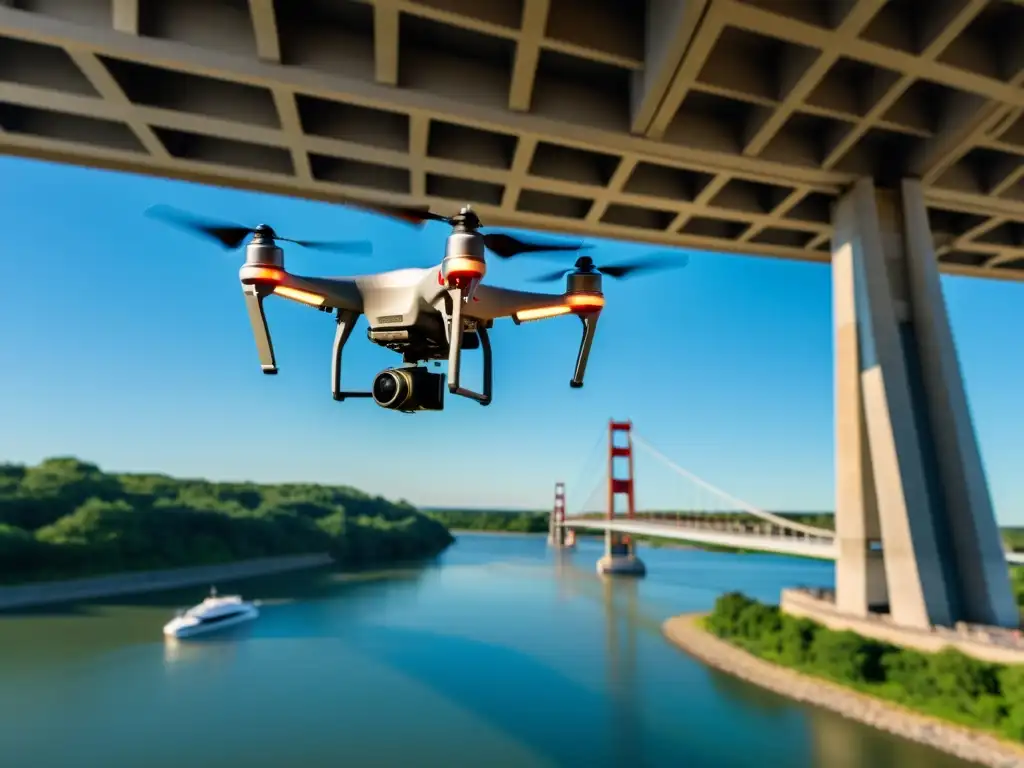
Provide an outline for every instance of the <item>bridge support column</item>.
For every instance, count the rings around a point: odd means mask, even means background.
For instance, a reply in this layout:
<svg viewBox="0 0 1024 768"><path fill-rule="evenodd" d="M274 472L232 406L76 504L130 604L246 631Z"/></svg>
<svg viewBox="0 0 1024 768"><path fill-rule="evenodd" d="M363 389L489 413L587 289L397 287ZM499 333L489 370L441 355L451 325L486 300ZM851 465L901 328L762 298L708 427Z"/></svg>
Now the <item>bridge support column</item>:
<svg viewBox="0 0 1024 768"><path fill-rule="evenodd" d="M631 422L616 422L612 419L609 424L608 506L607 519L612 521L615 517L616 498L623 496L627 499L627 519L635 519L634 474L631 428ZM646 573L646 566L635 554L635 544L632 537L607 529L605 535L605 555L597 562L597 569L600 574L642 576ZM617 472L616 458L625 461L625 474ZM616 445L616 435L625 435L625 445Z"/></svg>
<svg viewBox="0 0 1024 768"><path fill-rule="evenodd" d="M835 343L836 525L836 601L838 610L857 616L886 606L896 624L921 628L961 621L1016 628L1020 618L1010 587L1008 569L971 420L945 306L921 183L906 179L896 191L879 191L865 178L839 200L833 213L834 233L832 260Z"/></svg>
<svg viewBox="0 0 1024 768"><path fill-rule="evenodd" d="M548 544L557 549L572 548L575 544L575 538L565 526L565 487L563 482L557 482L555 488L555 496L553 509L549 521L549 529Z"/></svg>

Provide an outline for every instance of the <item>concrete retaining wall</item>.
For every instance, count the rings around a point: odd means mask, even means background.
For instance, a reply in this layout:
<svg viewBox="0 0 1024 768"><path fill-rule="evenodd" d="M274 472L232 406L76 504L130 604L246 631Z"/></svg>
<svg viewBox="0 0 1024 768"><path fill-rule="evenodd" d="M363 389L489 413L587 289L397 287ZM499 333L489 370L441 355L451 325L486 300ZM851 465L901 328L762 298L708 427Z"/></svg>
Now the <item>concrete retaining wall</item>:
<svg viewBox="0 0 1024 768"><path fill-rule="evenodd" d="M940 651L946 647L953 647L965 654L989 662L1008 664L1024 664L1024 647L999 644L995 641L986 642L934 628L930 631L898 626L878 616L862 618L839 613L829 601L817 599L797 589L783 589L779 606L782 611L793 616L808 618L835 631L849 630L863 636L895 645L932 653Z"/></svg>
<svg viewBox="0 0 1024 768"><path fill-rule="evenodd" d="M144 592L158 591L311 568L329 565L334 561L329 554L307 554L302 555L255 559L223 564L152 571L132 572L62 581L41 582L0 588L0 610Z"/></svg>

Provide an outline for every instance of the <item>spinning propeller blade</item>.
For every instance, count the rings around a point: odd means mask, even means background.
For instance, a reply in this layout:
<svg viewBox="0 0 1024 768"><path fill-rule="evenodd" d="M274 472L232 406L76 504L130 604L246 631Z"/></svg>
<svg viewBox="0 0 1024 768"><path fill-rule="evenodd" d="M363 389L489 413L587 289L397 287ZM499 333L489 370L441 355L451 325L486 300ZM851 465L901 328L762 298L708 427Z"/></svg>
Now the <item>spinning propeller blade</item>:
<svg viewBox="0 0 1024 768"><path fill-rule="evenodd" d="M582 243L556 243L524 240L502 232L482 233L485 247L500 258L505 259L522 254L552 252L578 251L585 247ZM422 223L426 221L436 221L477 232L481 226L480 220L468 206L455 215L445 216L428 210L413 208L390 208L391 214L415 223Z"/></svg>
<svg viewBox="0 0 1024 768"><path fill-rule="evenodd" d="M227 223L216 223L205 221L186 212L164 205L158 205L150 208L146 211L146 215L190 231L206 236L215 240L227 249L234 249L240 247L244 240L253 230L249 228Z"/></svg>
<svg viewBox="0 0 1024 768"><path fill-rule="evenodd" d="M589 257L581 257L574 268L560 270L532 278L530 282L553 282L561 279L576 268L584 272L597 271L603 275L617 279L623 279L644 272L649 272L683 268L689 263L689 256L684 253L671 262L667 262L660 258L656 258L652 255L631 262L613 265L595 265Z"/></svg>
<svg viewBox="0 0 1024 768"><path fill-rule="evenodd" d="M309 249L340 253L364 255L368 255L372 253L372 244L368 241L312 241L296 240L278 237L276 239L281 241L293 243L305 248Z"/></svg>
<svg viewBox="0 0 1024 768"><path fill-rule="evenodd" d="M257 228L241 226L222 222L216 223L202 220L186 212L164 205L152 206L146 211L147 215L187 230L213 239L226 249L235 250L243 244L248 236L256 232ZM367 241L311 241L291 239L277 236L272 229L266 228L274 240L293 243L305 248L349 254L368 254L372 252L372 244Z"/></svg>
<svg viewBox="0 0 1024 768"><path fill-rule="evenodd" d="M532 253L553 252L565 251L574 252L590 246L585 246L581 243L546 243L525 241L507 234L498 232L483 235L485 246L500 258L507 259L517 255Z"/></svg>

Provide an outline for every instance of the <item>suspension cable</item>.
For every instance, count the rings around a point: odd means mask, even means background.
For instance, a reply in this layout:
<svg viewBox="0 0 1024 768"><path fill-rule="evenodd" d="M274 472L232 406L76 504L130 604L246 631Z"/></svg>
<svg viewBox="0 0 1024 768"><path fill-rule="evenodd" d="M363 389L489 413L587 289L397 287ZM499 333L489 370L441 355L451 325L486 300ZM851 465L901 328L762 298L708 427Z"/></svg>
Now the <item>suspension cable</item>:
<svg viewBox="0 0 1024 768"><path fill-rule="evenodd" d="M568 502L567 507L571 507L575 506L574 499L580 497L577 492L581 487L586 478L591 476L595 457L598 455L603 442L606 438L606 430L602 430L586 456L585 461L581 466L579 471L571 484L566 484L566 495ZM594 494L592 490L587 497L583 497L585 503Z"/></svg>
<svg viewBox="0 0 1024 768"><path fill-rule="evenodd" d="M633 442L646 450L665 464L671 469L682 476L757 517L777 525L815 537L834 538L835 532L830 530L796 522L760 509L728 493L686 470L658 451L634 431L632 435Z"/></svg>

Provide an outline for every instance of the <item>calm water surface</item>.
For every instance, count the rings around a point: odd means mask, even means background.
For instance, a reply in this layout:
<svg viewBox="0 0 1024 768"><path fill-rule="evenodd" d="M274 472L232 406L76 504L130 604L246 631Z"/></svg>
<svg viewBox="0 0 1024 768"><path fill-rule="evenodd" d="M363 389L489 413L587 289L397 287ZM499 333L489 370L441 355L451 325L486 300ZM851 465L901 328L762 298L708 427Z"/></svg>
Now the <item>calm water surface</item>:
<svg viewBox="0 0 1024 768"><path fill-rule="evenodd" d="M644 581L602 581L594 572L598 543L584 542L576 552L560 557L547 548L543 537L464 535L436 567L346 577L324 572L251 580L236 586L246 597L265 600L260 620L213 638L175 643L163 640L160 629L176 608L202 599L203 588L0 615L0 764L9 768L74 768L370 767L652 766L793 768L961 768L968 764L763 691L698 665L661 638L660 622L674 613L708 609L720 592L737 589L762 599L776 600L782 585L831 583L832 565L771 556L646 549L649 576Z"/></svg>

